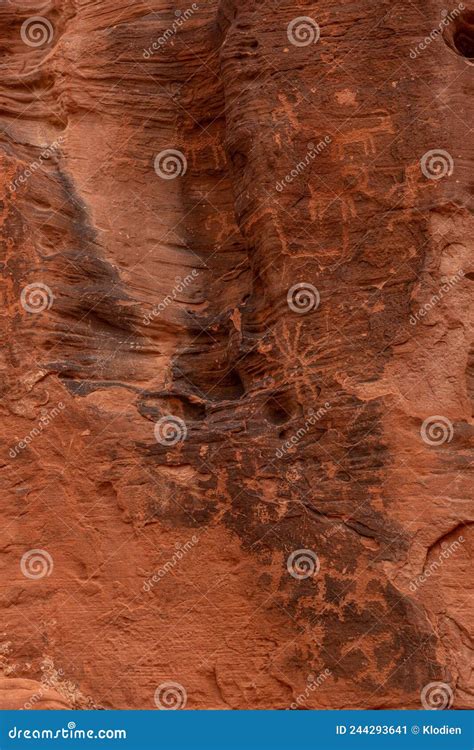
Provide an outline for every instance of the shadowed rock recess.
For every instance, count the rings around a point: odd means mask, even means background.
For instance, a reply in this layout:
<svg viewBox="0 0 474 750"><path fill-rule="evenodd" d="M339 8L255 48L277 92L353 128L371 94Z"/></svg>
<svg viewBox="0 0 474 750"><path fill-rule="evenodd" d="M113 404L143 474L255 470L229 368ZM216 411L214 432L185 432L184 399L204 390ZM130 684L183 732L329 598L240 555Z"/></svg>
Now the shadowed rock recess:
<svg viewBox="0 0 474 750"><path fill-rule="evenodd" d="M341 2L334 0L184 0L1 0L0 179L2 298L0 571L0 708L211 709L474 708L472 645L473 608L468 583L472 553L474 350L472 294L474 276L473 159L474 6L446 6L443 0Z"/></svg>

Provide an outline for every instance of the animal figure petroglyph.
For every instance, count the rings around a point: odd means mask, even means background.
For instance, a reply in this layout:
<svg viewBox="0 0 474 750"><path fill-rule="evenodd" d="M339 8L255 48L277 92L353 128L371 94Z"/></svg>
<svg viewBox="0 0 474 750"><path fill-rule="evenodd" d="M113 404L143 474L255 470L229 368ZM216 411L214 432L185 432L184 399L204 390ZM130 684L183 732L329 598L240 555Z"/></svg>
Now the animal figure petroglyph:
<svg viewBox="0 0 474 750"><path fill-rule="evenodd" d="M346 149L353 147L352 151L360 149L361 145L365 156L376 155L376 136L381 136L395 133L391 117L386 115L379 118L379 122L375 125L367 127L354 129L340 135L335 138L339 159L344 160L347 158Z"/></svg>
<svg viewBox="0 0 474 750"><path fill-rule="evenodd" d="M420 205L420 192L425 189L432 189L432 183L423 176L421 170L419 161L404 168L404 179L402 183L397 183L388 194L396 196L396 204L398 208L397 214L392 217L388 224L389 232L393 230L394 226L400 219L400 212L403 212L404 220L410 220L420 214L420 210L415 207Z"/></svg>

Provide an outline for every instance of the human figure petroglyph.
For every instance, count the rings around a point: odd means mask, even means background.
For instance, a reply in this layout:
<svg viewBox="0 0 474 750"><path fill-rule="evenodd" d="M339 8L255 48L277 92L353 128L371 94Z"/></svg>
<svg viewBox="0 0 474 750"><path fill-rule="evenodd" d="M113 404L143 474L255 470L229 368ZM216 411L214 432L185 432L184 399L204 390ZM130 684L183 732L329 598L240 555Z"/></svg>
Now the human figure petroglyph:
<svg viewBox="0 0 474 750"><path fill-rule="evenodd" d="M226 166L227 160L226 154L223 146L214 135L207 132L201 132L195 146L191 141L190 145L186 144L182 149L193 168L197 168L203 163L208 163L210 158L203 156L206 152L210 151L212 155L215 170L222 170Z"/></svg>
<svg viewBox="0 0 474 750"><path fill-rule="evenodd" d="M269 230L274 229L280 243L282 252L288 255L289 251L288 246L288 241L282 228L281 223L275 208L267 205L258 209L247 219L243 223L244 231L250 236L254 226L260 222ZM264 233L268 236L268 231Z"/></svg>
<svg viewBox="0 0 474 750"><path fill-rule="evenodd" d="M214 246L220 248L235 234L235 225L230 216L228 216L223 212L212 209L205 221L205 228L212 236Z"/></svg>

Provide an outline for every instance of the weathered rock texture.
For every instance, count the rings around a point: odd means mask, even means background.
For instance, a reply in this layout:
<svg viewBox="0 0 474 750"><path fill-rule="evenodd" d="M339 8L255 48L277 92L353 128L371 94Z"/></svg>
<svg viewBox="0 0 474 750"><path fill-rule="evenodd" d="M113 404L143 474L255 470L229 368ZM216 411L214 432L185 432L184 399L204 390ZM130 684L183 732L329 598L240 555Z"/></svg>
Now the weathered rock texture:
<svg viewBox="0 0 474 750"><path fill-rule="evenodd" d="M423 689L434 681L448 686L455 709L473 707L472 604L467 593L472 549L473 339L474 220L472 214L473 114L472 17L465 11L419 50L416 46L443 21L444 0L341 2L334 0L208 0L195 6L156 0L51 0L43 3L1 0L1 152L3 311L0 538L2 707L23 706L36 691L48 707L156 708L155 691L164 682L178 682L190 708L419 708ZM286 564L292 552L309 549L314 576ZM154 158L167 149L180 151L175 179ZM173 414L181 440L163 439L155 423ZM307 284L313 307L303 315L293 286ZM32 16L43 18L44 44L27 37ZM292 21L304 16L309 23L310 42ZM436 164L424 154L443 150Z"/></svg>

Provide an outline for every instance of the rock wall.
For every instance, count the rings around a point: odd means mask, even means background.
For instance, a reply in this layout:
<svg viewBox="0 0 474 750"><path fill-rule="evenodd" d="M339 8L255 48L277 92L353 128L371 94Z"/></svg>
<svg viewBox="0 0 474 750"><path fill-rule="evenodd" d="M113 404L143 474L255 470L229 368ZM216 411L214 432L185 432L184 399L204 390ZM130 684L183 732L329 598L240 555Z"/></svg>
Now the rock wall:
<svg viewBox="0 0 474 750"><path fill-rule="evenodd" d="M439 0L340 2L333 0L216 0L176 5L163 0L1 0L0 18L3 70L1 82L1 223L3 308L0 554L2 577L0 707L151 708L366 708L473 707L472 604L467 588L472 556L473 334L472 105L474 48L474 9L446 6Z"/></svg>

